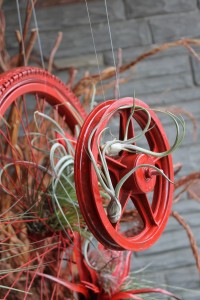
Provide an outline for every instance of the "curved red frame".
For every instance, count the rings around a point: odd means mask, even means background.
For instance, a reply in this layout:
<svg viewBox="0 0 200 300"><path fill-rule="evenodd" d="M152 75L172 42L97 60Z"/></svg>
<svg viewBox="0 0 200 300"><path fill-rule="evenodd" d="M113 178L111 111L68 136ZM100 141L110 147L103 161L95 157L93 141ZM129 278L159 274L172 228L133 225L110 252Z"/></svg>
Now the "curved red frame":
<svg viewBox="0 0 200 300"><path fill-rule="evenodd" d="M39 165L48 169L50 162L47 155L41 151L36 150L32 144L32 136L29 134L37 130L34 123L33 114L36 110L48 114L52 118L61 122L60 126L63 126L63 130L66 130L66 137L75 143L74 138L76 124L81 127L86 117L86 113L75 95L56 77L44 70L33 67L20 67L7 72L0 75L0 138L1 142L0 147L0 169L11 162L10 170L4 172L6 179L2 188L10 194L13 203L17 203L16 208L20 210L25 211L37 201L37 190L44 193L51 182L51 177L47 178L47 174L38 168ZM56 131L48 132L49 122L48 126L41 128L42 134L46 135L61 142L59 135ZM44 143L44 149L50 149L51 145L44 137L38 147L42 149ZM47 213L51 214L53 210L51 200L47 197L45 204L47 209ZM40 229L36 232L34 228L30 234L35 240L35 235L40 237L41 233ZM51 229L44 221L45 228L43 234L47 237ZM30 190L26 187L31 181ZM20 175L26 172L26 177ZM17 126L17 133L13 132ZM67 143L63 143L65 147ZM27 163L31 162L31 166ZM36 212L36 216L40 219ZM10 121L10 114L12 119Z"/></svg>
<svg viewBox="0 0 200 300"><path fill-rule="evenodd" d="M0 112L3 116L5 112L16 99L20 96L27 93L36 93L47 96L47 102L52 106L58 105L58 110L59 114L68 118L67 122L73 131L76 124L82 126L83 122L87 115L76 96L66 87L63 82L53 75L42 69L34 67L20 67L4 73L0 75ZM74 115L70 112L69 106L74 109Z"/></svg>
<svg viewBox="0 0 200 300"><path fill-rule="evenodd" d="M151 170L140 169L133 175L131 184L124 185L119 199L124 210L128 200L130 197L138 210L144 222L144 228L140 233L131 237L126 237L119 230L118 224L112 224L108 218L104 208L102 204L102 200L99 191L97 177L87 151L89 137L97 125L97 128L94 134L92 144L92 151L96 161L98 160L98 151L96 142L99 134L106 126L113 113L122 106L133 106L133 98L124 98L116 101L112 100L103 103L96 107L89 115L84 123L77 143L75 159L75 179L77 195L81 211L90 230L99 241L106 246L112 249L120 250L124 249L138 251L146 249L155 243L162 233L166 225L171 210L173 191L173 185L167 181L164 177L158 176L155 184L154 172L150 172ZM109 169L117 181L129 170L129 164L136 166L142 163L152 161L173 181L173 167L171 155L164 157L159 160L143 154L128 155L123 153L117 157L107 159ZM149 110L151 117L150 129L145 135L151 150L158 152L162 152L169 149L169 144L165 133L160 121L153 111ZM139 110L134 112L134 118L143 129L146 126L147 118L145 111ZM130 114L130 109L120 110L120 135L125 131L124 127ZM147 195L153 188L154 191L153 202L150 206ZM148 109L150 108L140 100L135 99L135 104ZM129 138L134 136L134 128L129 125ZM149 188L147 188L149 179L151 183Z"/></svg>

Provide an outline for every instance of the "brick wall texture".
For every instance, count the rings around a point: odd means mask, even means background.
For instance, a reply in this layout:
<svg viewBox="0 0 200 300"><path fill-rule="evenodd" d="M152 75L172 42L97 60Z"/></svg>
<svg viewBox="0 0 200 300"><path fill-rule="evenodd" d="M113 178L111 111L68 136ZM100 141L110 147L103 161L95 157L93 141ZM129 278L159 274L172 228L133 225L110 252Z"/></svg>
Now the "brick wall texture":
<svg viewBox="0 0 200 300"><path fill-rule="evenodd" d="M185 37L190 38L200 38L200 0L107 0L110 25L115 56L116 61L118 48L122 48L122 57L123 63L128 63L144 52L163 43L177 40ZM199 124L200 116L200 62L197 58L193 57L188 49L181 47L175 47L143 61L125 74L120 74L121 78L129 77L129 82L120 85L120 93L121 97L134 95L151 105L160 107L170 105L180 107L191 113ZM44 56L48 56L56 38L58 30L63 32L63 40L56 55L55 63L61 67L75 66L78 70L77 81L87 70L92 73L98 72L86 7L84 3L61 5L36 9L36 13L42 47ZM200 299L200 287L199 278L195 267L195 263L186 234L174 220L170 219L168 226L159 242L149 250L142 253L136 253L133 262L133 271L149 265L147 269L137 275L158 283L155 285L164 284L186 288L183 290L170 288L183 299ZM113 58L104 1L89 1L88 5L100 70L113 66ZM195 171L199 171L200 161L200 133L199 129L195 140L192 135L193 125L189 119L185 116L186 126L186 136L182 146L174 155L174 162L180 162L184 164L180 176ZM175 207L189 223L196 235L200 247L200 241L199 229L200 223L200 205L188 200L187 195ZM5 0L4 10L7 24L7 45L11 53L17 50L17 44L14 30L19 28L15 1ZM169 139L173 137L174 127L166 122L166 130L169 135ZM20 4L20 10L23 20L26 1L22 0ZM106 99L113 98L114 94L113 89L105 92ZM65 72L56 73L65 81L67 76ZM104 98L99 94L96 99L99 103ZM32 19L32 27L37 26ZM195 48L198 55L200 48ZM193 289L193 293L186 289ZM38 51L38 45L34 51Z"/></svg>

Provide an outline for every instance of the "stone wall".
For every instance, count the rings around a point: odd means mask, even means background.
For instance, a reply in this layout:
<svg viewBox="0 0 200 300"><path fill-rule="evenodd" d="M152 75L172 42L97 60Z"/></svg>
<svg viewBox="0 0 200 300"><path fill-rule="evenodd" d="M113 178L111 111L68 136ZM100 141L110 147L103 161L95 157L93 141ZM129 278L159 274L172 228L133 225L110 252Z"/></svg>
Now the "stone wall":
<svg viewBox="0 0 200 300"><path fill-rule="evenodd" d="M200 0L107 0L113 45L115 52L115 57L117 61L117 49L122 48L123 63L128 63L142 53L151 49L159 44L184 38L200 38ZM190 54L188 50L182 47L176 47L144 60L126 74L120 74L121 79L128 76L129 80L126 84L120 84L120 93L121 97L134 95L139 98L154 106L174 105L185 109L194 115L199 123L200 117L200 62ZM88 70L92 73L97 73L98 71L86 8L83 2L78 4L62 5L45 8L37 8L36 12L43 52L44 56L48 56L53 45L58 31L63 31L63 40L57 53L55 63L61 67L74 66L79 69L77 80ZM195 264L186 234L172 218L166 231L158 243L149 250L136 255L133 264L133 270L151 264L144 273L146 277L157 282L186 288L199 289L199 278L195 268ZM89 1L88 3L100 70L113 65L113 59L104 2L104 1ZM181 149L174 154L174 161L184 163L180 175L199 170L200 160L200 135L198 130L196 141L192 135L192 122L185 116L187 130L185 139ZM17 45L14 32L19 27L15 5L15 1L5 0L4 6L7 24L7 45L12 54L16 49ZM187 220L196 234L200 246L199 232L200 220L199 216L200 208L197 204L186 199L174 206ZM200 299L200 294L177 290L177 295L182 295L184 299ZM169 137L173 137L173 126L165 122L166 127ZM113 89L105 92L106 99L113 98L114 94ZM60 72L56 74L66 81L66 72ZM24 9L26 1L22 0L21 5L22 18L24 15ZM96 101L102 101L102 95L98 95ZM198 54L200 48L195 48ZM33 20L31 25L35 26Z"/></svg>

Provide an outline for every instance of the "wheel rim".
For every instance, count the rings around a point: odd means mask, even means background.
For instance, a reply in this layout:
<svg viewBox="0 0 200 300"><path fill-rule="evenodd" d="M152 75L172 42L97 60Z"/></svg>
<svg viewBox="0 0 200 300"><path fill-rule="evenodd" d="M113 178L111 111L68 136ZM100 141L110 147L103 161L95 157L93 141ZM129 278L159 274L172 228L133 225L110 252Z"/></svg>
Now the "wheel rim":
<svg viewBox="0 0 200 300"><path fill-rule="evenodd" d="M47 172L50 164L48 153L52 145L58 138L57 131L51 130L53 127L52 123L38 117L38 122L39 128L37 128L34 119L34 114L36 111L47 114L61 126L69 139L74 139L76 126L81 127L86 114L79 103L77 99L65 86L59 79L45 71L35 68L23 67L8 72L2 75L0 79L1 84L0 91L1 95L0 104L0 138L1 142L0 147L0 171L4 170L1 177L2 191L9 204L16 203L14 210L17 213L28 211L38 203L40 195L37 190L44 194L50 184L51 179ZM50 211L46 214L48 218L53 210L50 203L43 204L43 210ZM40 133L40 137L36 138L35 132ZM41 217L37 215L38 221ZM35 137L35 143L32 142Z"/></svg>
<svg viewBox="0 0 200 300"><path fill-rule="evenodd" d="M151 246L159 237L163 231L167 222L170 213L172 202L173 185L163 177L150 174L150 169L139 168L123 187L120 196L120 201L123 211L130 201L134 206L144 227L137 233L131 232L131 229L126 231L126 235L121 231L120 221L113 225L108 218L102 203L96 174L86 150L90 134L95 130L91 146L92 152L97 162L98 160L98 154L97 143L98 137L102 130L108 125L113 113L122 106L130 106L134 103L132 98L126 98L115 101L108 101L98 106L87 118L82 128L77 144L75 160L75 178L77 194L82 213L89 228L100 242L110 248L120 250L127 249L136 251L143 250ZM169 179L173 180L173 168L171 155L158 160L148 155L140 154L126 154L123 152L116 158L107 158L108 166L109 170L113 177L113 184L116 184L118 180L133 167L146 163L153 164L162 169ZM162 152L169 149L168 141L162 126L158 118L153 111L149 110L152 119L150 129L146 134L146 139L150 149L157 152ZM125 129L125 124L130 113L130 109L124 109L119 111L120 117L119 136L123 136ZM144 111L139 110L134 113L134 120L138 123L141 128L145 127L147 120ZM135 104L148 109L148 106L136 98ZM128 136L134 135L134 128L130 125ZM150 192L153 192L152 201L148 198Z"/></svg>

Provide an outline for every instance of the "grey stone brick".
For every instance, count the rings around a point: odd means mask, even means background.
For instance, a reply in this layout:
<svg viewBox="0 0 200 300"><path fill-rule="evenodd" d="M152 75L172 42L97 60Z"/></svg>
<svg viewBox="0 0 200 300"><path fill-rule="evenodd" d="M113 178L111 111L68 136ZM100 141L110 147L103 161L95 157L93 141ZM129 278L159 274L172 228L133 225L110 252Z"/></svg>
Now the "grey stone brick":
<svg viewBox="0 0 200 300"><path fill-rule="evenodd" d="M179 108L182 109L192 115L198 120L200 119L200 99L193 100L191 99L186 102L182 103L178 103L170 105L163 106L166 107L170 106L176 110L176 108L179 109ZM190 120L189 116L186 115L184 116L186 120ZM160 107L162 108L162 104Z"/></svg>
<svg viewBox="0 0 200 300"><path fill-rule="evenodd" d="M85 67L86 68L93 66L97 66L96 56L93 54L88 54L80 56L74 57L64 58L58 58L54 61L57 67L62 68L72 67L77 68ZM98 59L99 65L103 65L103 56L102 54L98 54Z"/></svg>
<svg viewBox="0 0 200 300"><path fill-rule="evenodd" d="M190 160L190 163L191 169L195 169L196 171L198 170L198 166L193 163L192 165L192 158L189 157L191 152L189 152L189 150L187 147L191 145L192 146L196 144L198 144L197 143L193 136L193 124L185 118L185 121L186 131L184 139L182 142L181 147L178 151L174 152L174 156L178 155L177 156L177 158L180 162L180 154L182 151L183 156L189 160ZM164 128L169 140L171 145L175 138L176 131L175 130L175 126L171 121L170 125L163 122ZM200 137L200 133L198 129L197 134L197 141L198 141ZM181 159L183 160L181 161L185 163L185 159ZM200 144L197 145L200 146ZM162 120L164 119L163 117ZM184 148L184 152L183 150Z"/></svg>
<svg viewBox="0 0 200 300"><path fill-rule="evenodd" d="M189 0L191 1L185 0L147 0L149 1L143 0L125 0L126 10L126 11L128 18L144 17L154 15L171 13L180 12L186 12L191 11L197 9L197 4L196 0Z"/></svg>
<svg viewBox="0 0 200 300"><path fill-rule="evenodd" d="M191 142L185 145L185 141L184 144L184 145L178 149L178 150L173 153L173 159L174 163L182 163L183 165L181 172L180 172L178 177L184 176L187 175L192 172L199 171L199 158L200 148L200 144L194 144L196 143L191 144Z"/></svg>
<svg viewBox="0 0 200 300"><path fill-rule="evenodd" d="M184 72L190 72L191 68L189 61L189 57L186 55L177 55L175 56L168 56L159 58L149 59L144 60L141 62L137 64L127 72L124 74L120 74L121 77L127 76L131 76L132 78L137 79L148 77L167 75L174 74L178 74Z"/></svg>
<svg viewBox="0 0 200 300"><path fill-rule="evenodd" d="M193 87L189 88L186 88L174 90L167 90L163 93L159 93L149 94L148 95L144 94L140 94L141 99L142 99L150 105L175 105L179 106L188 101L191 101L196 99L199 100L200 98L200 88L198 87Z"/></svg>
<svg viewBox="0 0 200 300"><path fill-rule="evenodd" d="M200 295L198 278L198 274L197 270L195 266L190 266L186 268L179 268L176 270L172 270L168 271L162 270L162 272L153 272L147 273L146 270L141 275L140 273L136 276L140 283L144 285L149 285L155 288L161 288L173 293L178 297L183 300L199 300ZM156 294L154 299L163 299L166 297ZM135 260L133 260L133 273L134 271L134 264ZM165 299L171 300L171 297L167 298ZM187 290L190 286L191 290Z"/></svg>
<svg viewBox="0 0 200 300"><path fill-rule="evenodd" d="M198 204L194 201L188 200L182 201L182 198L179 203L181 202L182 203L178 206L188 206L184 203L187 201L187 203L194 203L194 211L197 211L192 213L185 212L188 214L184 214L180 212L179 209L177 210L173 204L173 210L175 210L179 212L177 213L180 213L184 219L188 224L191 228L198 227L200 226L200 220L199 216L200 212L200 208L199 204ZM178 223L177 222L173 217L170 217L166 228L165 231L166 232L174 231L177 230Z"/></svg>
<svg viewBox="0 0 200 300"><path fill-rule="evenodd" d="M4 11L7 11L15 9L15 10L17 9L16 2L17 1L11 0L7 1L3 1L3 5L2 7ZM20 10L23 9L25 9L27 4L27 1L25 0L21 0L23 1L19 1L19 4Z"/></svg>
<svg viewBox="0 0 200 300"><path fill-rule="evenodd" d="M165 93L165 91L176 89L178 89L192 86L192 79L190 74L188 73L182 73L178 75L172 75L156 77L143 78L139 80L134 80L134 79L126 84L124 84L120 85L120 88L121 96L133 95L135 90L135 96L139 98L140 98L140 94L141 95L158 92Z"/></svg>
<svg viewBox="0 0 200 300"><path fill-rule="evenodd" d="M150 18L150 25L152 30L153 38L155 43L160 43L168 41L176 40L185 37L199 37L200 35L200 12L189 12L187 13L174 14L172 15L157 16L153 18Z"/></svg>
<svg viewBox="0 0 200 300"><path fill-rule="evenodd" d="M183 248L185 249L180 249L171 251L167 251L162 253L158 253L155 255L151 254L151 256L148 252L149 250L144 251L137 254L140 260L140 266L145 266L149 264L150 264L149 268L145 271L149 273L150 272L154 272L163 271L163 270L172 272L173 269L181 268L185 268L187 275L187 267L191 266L195 264L195 261L192 252L193 251L189 248Z"/></svg>
<svg viewBox="0 0 200 300"><path fill-rule="evenodd" d="M6 31L9 32L15 32L15 30L19 30L19 24L18 15L16 7L16 2L14 8L14 9L9 10L5 10L4 13L6 20ZM22 25L24 23L25 17L25 9L20 9L20 13Z"/></svg>
<svg viewBox="0 0 200 300"><path fill-rule="evenodd" d="M199 286L197 288L187 289L188 277L190 277L190 273L188 272L187 271L188 268L184 268L185 272L185 280L182 282L186 283L183 285L186 287L179 288L176 284L177 288L170 288L170 292L171 290L179 299L186 300L199 300L200 297ZM167 287L166 285L166 288L168 291ZM185 288L186 290L184 290ZM169 275L170 277L170 274Z"/></svg>
<svg viewBox="0 0 200 300"><path fill-rule="evenodd" d="M171 93L175 90L190 88L193 86L192 77L190 73L181 73L179 74L153 77L137 79L132 78L126 83L120 85L120 97L124 97L131 96L135 95L135 97L147 102L149 104L154 104L158 103L160 107L161 102L158 95L162 94L163 95L167 94L167 92L171 91ZM105 91L106 99L114 99L114 94L112 89ZM102 95L95 97L98 102L102 101ZM151 97L150 95L154 93L156 94ZM168 99L167 97L162 97ZM174 99L173 97L171 103ZM157 99L156 97L157 94Z"/></svg>
<svg viewBox="0 0 200 300"><path fill-rule="evenodd" d="M166 280L168 285L174 286L174 282L176 282L176 286L182 288L180 287L185 288L185 284L184 283L187 278L187 289L200 288L200 283L198 277L198 272L196 267L195 266L191 266L186 269L177 269L175 270L171 273L166 274ZM184 291L180 291L182 292L180 293L184 295ZM199 292L199 298L200 296L200 290ZM189 293L193 294L192 292ZM191 297L187 298L190 299L190 298ZM188 274L189 276L186 275ZM186 299L185 297L184 299ZM195 293L194 294L195 296ZM196 295L197 297L197 294Z"/></svg>
<svg viewBox="0 0 200 300"><path fill-rule="evenodd" d="M154 246L148 249L148 255L150 255L159 254L159 253L172 251L180 249L188 248L190 247L190 243L187 234L183 228L177 223L176 229L172 232L164 232L161 237L156 243ZM200 246L200 242L199 231L198 227L194 227L196 228L192 228L192 231L197 240L197 241Z"/></svg>
<svg viewBox="0 0 200 300"><path fill-rule="evenodd" d="M133 78L136 79L148 77L167 75L183 73L184 72L190 72L190 67L189 60L188 56L182 56L178 56L166 57L157 59L142 61L143 62L137 64L132 70L133 74Z"/></svg>
<svg viewBox="0 0 200 300"><path fill-rule="evenodd" d="M82 3L78 3L48 7L41 8L36 6L36 15L38 22L40 28L40 24L44 29L49 29L60 30L64 26L70 26L84 24L88 24L88 18L86 6L84 0ZM92 23L97 23L107 21L106 11L104 1L97 0L95 1L88 2L88 6L90 17ZM122 0L110 0L106 2L110 21L119 20L119 21L125 19L124 5ZM10 19L13 23L17 24L17 9L16 2L11 0L12 1L4 1L3 8L6 14ZM20 6L20 13L22 17L24 17L27 1L23 0L19 2ZM16 16L13 20L12 16ZM34 22L31 23L34 24Z"/></svg>
<svg viewBox="0 0 200 300"><path fill-rule="evenodd" d="M118 48L123 46L140 45L150 44L150 34L149 29L145 21L139 21L131 20L129 21L125 21L112 23L111 26L113 44L114 48ZM94 53L94 51L91 34L89 26L79 26L75 27L67 28L63 30L63 41L57 53L57 56L72 56L89 53ZM93 30L95 38L95 44L97 51L107 50L111 48L110 38L109 36L107 24L99 24L93 26ZM42 44L45 52L49 52L49 48L50 50L56 37L55 31L48 31L48 35L46 31L41 31L40 34Z"/></svg>
<svg viewBox="0 0 200 300"><path fill-rule="evenodd" d="M36 11L39 26L44 30L63 30L63 28L69 27L77 25L89 24L89 21L87 12L85 2L81 2L83 3L79 3L68 5L56 6L45 8L38 8ZM93 2L88 2L88 6L90 17L92 24L104 22L106 23L107 21L106 11L104 1L91 1ZM109 0L107 2L108 8L108 12L110 21L116 21L116 20L120 21L125 19L124 6L122 0Z"/></svg>
<svg viewBox="0 0 200 300"><path fill-rule="evenodd" d="M192 201L187 199L182 200L181 198L180 201L174 204L173 205L173 209L178 211L179 213L183 215L186 220L188 221L191 226L200 226L198 225L200 221L199 218L200 210L200 206L196 201ZM170 221L171 223L176 221L171 216Z"/></svg>
<svg viewBox="0 0 200 300"><path fill-rule="evenodd" d="M149 29L145 21L137 21L131 20L129 21L125 21L118 23L112 23L111 25L113 45L116 49L122 46L141 45L150 44L150 34ZM79 26L75 27L67 28L63 30L63 39L61 44L57 53L57 57L65 57L79 55L81 54L94 53L94 51L91 34L89 26L85 25L86 26ZM107 50L111 48L110 38L109 36L107 24L100 24L92 26L93 28L95 39L95 45L98 51ZM46 56L52 48L55 41L57 35L55 31L44 31L40 30L40 36L43 50ZM17 48L17 43L13 33L8 32L6 37L8 48Z"/></svg>

